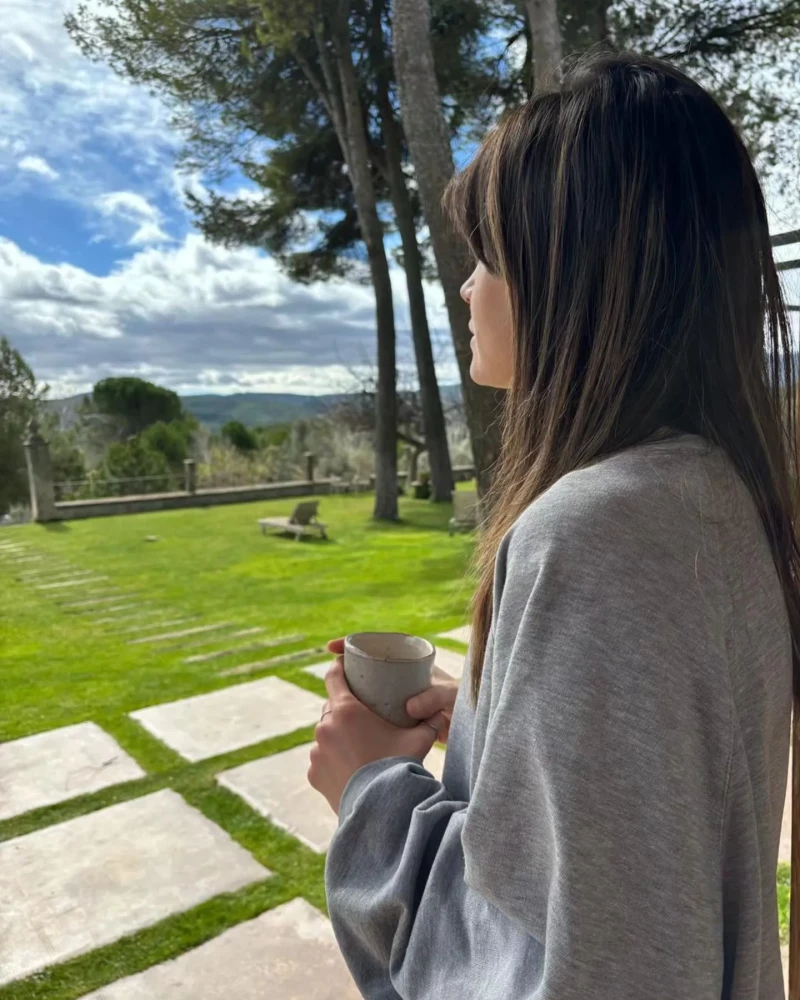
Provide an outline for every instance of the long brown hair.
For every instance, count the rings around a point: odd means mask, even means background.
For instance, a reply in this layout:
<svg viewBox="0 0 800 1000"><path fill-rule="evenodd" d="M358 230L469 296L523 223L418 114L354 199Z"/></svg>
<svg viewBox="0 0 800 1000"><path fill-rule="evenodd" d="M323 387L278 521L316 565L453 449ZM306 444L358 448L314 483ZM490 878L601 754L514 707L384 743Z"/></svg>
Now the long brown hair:
<svg viewBox="0 0 800 1000"><path fill-rule="evenodd" d="M492 610L494 562L501 539L520 514L561 476L595 459L644 441L665 427L701 435L725 450L752 494L764 524L783 590L793 636L796 693L800 643L800 549L794 525L794 501L797 470L795 363L784 304L772 255L763 194L745 146L721 108L700 86L666 62L631 55L604 53L582 59L565 77L561 91L538 95L511 113L488 135L471 164L451 184L447 198L451 213L477 259L508 283L515 330L514 372L505 405L502 451L488 500L489 521L479 545L471 656L473 698L477 698ZM793 940L800 930L793 919Z"/></svg>

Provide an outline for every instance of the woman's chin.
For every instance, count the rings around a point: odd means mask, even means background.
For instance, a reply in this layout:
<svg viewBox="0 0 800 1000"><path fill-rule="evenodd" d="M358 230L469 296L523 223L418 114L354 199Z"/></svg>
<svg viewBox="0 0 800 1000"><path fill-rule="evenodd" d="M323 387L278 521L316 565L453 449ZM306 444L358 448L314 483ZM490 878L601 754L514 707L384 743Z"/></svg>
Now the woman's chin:
<svg viewBox="0 0 800 1000"><path fill-rule="evenodd" d="M478 385L486 385L486 384L482 377L482 367L479 360L476 355L473 354L470 366L470 377L473 382Z"/></svg>

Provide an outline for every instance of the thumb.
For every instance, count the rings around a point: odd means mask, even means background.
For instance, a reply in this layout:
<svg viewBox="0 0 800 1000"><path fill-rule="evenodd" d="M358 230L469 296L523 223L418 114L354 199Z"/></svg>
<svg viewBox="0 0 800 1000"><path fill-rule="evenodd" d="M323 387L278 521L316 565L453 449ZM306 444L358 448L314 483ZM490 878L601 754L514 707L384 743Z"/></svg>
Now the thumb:
<svg viewBox="0 0 800 1000"><path fill-rule="evenodd" d="M408 732L413 741L414 749L411 756L418 756L421 761L425 758L446 726L446 719L440 711L433 716L421 722Z"/></svg>

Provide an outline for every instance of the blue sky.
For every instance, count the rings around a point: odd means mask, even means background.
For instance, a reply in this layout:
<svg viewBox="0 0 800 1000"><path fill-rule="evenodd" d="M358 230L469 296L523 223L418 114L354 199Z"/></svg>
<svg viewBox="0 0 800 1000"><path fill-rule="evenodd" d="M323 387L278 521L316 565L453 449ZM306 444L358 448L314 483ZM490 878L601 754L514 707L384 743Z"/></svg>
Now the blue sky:
<svg viewBox="0 0 800 1000"><path fill-rule="evenodd" d="M19 348L54 397L87 390L97 379L114 374L138 374L183 392L283 391L308 392L339 391L352 385L352 371L370 365L374 352L374 310L370 287L345 281L307 286L291 284L270 258L251 249L229 250L208 244L193 228L183 206L185 191L204 192L203 177L178 172L175 165L180 142L160 101L81 56L63 29L63 17L76 0L2 0L0 43L0 330ZM457 381L441 293L435 284L426 289L441 381ZM393 270L401 369L413 371L408 332L408 310L403 273ZM774 232L800 226L800 216L784 204L774 204ZM800 282L790 278L790 300L800 302ZM790 247L781 256L798 256L799 247Z"/></svg>
<svg viewBox="0 0 800 1000"><path fill-rule="evenodd" d="M186 190L203 193L203 177L178 172L175 165L180 142L160 101L79 55L63 28L63 14L74 6L73 0L3 0L0 27L0 293L3 303L0 328L21 351L54 396L83 391L108 374L135 373L185 392L279 391L316 392L338 390L352 383L352 371L369 365L374 352L374 305L369 287L342 281L301 287L288 281L270 258L251 249L229 250L208 244L194 229L182 203ZM443 382L456 379L441 293L431 286L428 298ZM411 369L407 303L402 272L393 273L401 364Z"/></svg>

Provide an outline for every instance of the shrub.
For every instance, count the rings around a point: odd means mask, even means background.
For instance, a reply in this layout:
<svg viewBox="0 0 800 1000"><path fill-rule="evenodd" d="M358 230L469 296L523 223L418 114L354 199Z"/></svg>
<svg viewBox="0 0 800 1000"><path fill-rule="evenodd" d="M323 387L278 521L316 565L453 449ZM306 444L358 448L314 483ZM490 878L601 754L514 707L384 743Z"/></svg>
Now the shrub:
<svg viewBox="0 0 800 1000"><path fill-rule="evenodd" d="M221 429L222 438L227 441L238 451L242 453L251 453L257 451L259 446L254 433L242 423L236 420L230 420Z"/></svg>

